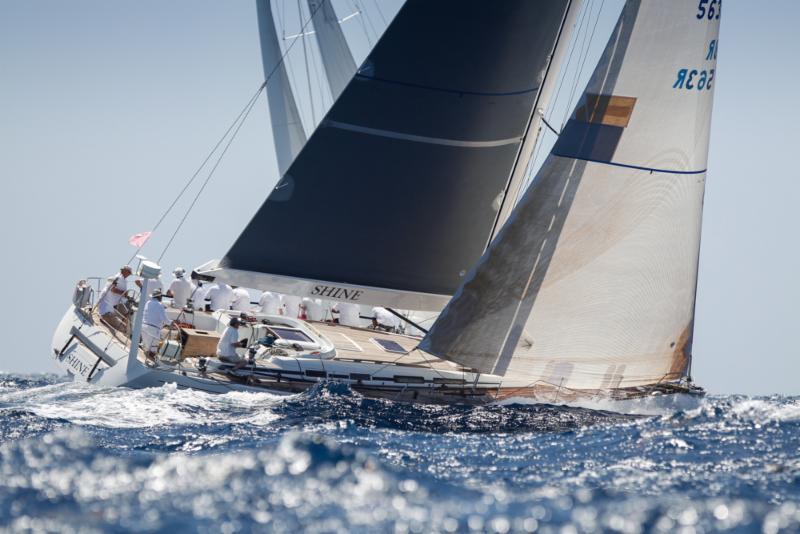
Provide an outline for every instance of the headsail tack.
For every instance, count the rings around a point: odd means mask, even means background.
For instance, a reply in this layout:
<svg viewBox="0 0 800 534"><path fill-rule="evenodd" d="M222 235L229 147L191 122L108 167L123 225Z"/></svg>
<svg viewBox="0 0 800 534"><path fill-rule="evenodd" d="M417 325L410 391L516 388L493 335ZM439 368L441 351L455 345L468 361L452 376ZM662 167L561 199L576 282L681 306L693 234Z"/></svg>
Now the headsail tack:
<svg viewBox="0 0 800 534"><path fill-rule="evenodd" d="M207 274L252 287L271 286L280 290L323 296L341 289L357 292L361 301L423 309L439 309L456 289L465 273L477 261L488 242L499 206L498 198L506 187L557 36L564 20L568 0L541 2L515 0L487 3L481 0L408 0L272 193L219 265L208 267Z"/></svg>
<svg viewBox="0 0 800 534"><path fill-rule="evenodd" d="M719 29L719 11L694 0L629 0L582 98L547 160L497 238L436 322L419 348L483 372L578 389L610 389L679 379L687 374L690 360L701 221Z"/></svg>

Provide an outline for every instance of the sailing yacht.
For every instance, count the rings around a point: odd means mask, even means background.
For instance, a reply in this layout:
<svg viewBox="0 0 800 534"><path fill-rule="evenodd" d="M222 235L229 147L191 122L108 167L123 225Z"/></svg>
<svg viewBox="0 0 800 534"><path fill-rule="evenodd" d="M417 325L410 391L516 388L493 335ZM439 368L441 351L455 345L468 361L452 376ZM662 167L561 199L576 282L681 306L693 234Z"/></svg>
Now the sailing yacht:
<svg viewBox="0 0 800 534"><path fill-rule="evenodd" d="M719 10L693 1L628 0L583 94L542 167L517 203L542 117L578 6L569 0L548 3L408 0L308 140L287 134L280 181L225 256L195 269L196 278L303 296L404 309L443 311L423 338L280 316L252 314L243 319L249 365L237 370L213 359L213 341L237 313L169 310L183 326L162 343L159 357L149 358L138 345L141 313L135 315L131 337L106 326L93 309L91 291L81 285L53 338L53 357L77 378L101 385L148 387L170 382L206 391L255 390L294 394L324 380L342 382L365 395L412 402L481 403L523 397L553 402L602 397L618 399L673 393L701 394L690 378L700 231L719 27ZM274 88L285 114L272 113L273 129L292 130L293 104ZM142 263L143 293L161 268L147 260ZM327 230L328 212L339 213L336 233ZM260 14L262 44L268 32L269 14ZM310 206L302 221L288 216Z"/></svg>

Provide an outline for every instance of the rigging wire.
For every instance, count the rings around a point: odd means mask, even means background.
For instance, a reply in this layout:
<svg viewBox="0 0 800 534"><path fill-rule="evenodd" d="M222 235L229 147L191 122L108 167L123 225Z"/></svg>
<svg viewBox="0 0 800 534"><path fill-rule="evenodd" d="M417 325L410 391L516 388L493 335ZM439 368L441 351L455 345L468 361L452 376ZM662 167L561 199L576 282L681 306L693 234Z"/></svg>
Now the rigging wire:
<svg viewBox="0 0 800 534"><path fill-rule="evenodd" d="M266 80L249 102L245 113L229 137L227 142L218 157L205 180L187 209L172 235L162 251L157 261L159 264L175 238L202 194L237 135L253 108L259 96L266 86Z"/></svg>
<svg viewBox="0 0 800 534"><path fill-rule="evenodd" d="M286 58L296 42L296 37L286 48L278 61L267 74L263 83L249 101L206 157L203 162L191 177L153 227L151 233L155 232L185 193L228 136L235 127L234 137L254 105L259 95L266 87L282 64L287 63ZM300 33L304 32L317 10L315 9L304 23ZM159 257L160 262L177 233L177 229ZM136 250L127 263L132 262L143 248L146 243L136 249ZM221 155L214 168L220 163ZM184 216L183 221L188 215L188 211ZM231 139L224 150L230 145ZM196 197L192 205L197 201Z"/></svg>

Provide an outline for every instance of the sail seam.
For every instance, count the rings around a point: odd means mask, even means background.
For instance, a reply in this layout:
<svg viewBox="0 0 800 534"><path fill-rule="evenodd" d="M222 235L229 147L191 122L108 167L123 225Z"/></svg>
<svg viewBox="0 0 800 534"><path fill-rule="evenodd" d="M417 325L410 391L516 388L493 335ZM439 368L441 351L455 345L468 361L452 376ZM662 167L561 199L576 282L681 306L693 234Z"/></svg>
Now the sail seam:
<svg viewBox="0 0 800 534"><path fill-rule="evenodd" d="M522 138L518 137L497 140L483 141L468 141L433 137L423 136L367 127L331 120L326 120L321 124L324 126L373 135L402 140L431 144L460 147L477 148L496 147L519 143Z"/></svg>
<svg viewBox="0 0 800 534"><path fill-rule="evenodd" d="M354 77L360 80L375 81L383 83L398 85L402 86L429 90L460 95L487 96L517 96L537 92L540 86L513 91L499 92L486 92L454 89L431 86L409 82L385 79L358 73Z"/></svg>
<svg viewBox="0 0 800 534"><path fill-rule="evenodd" d="M618 167L652 172L653 173L658 173L688 175L702 174L708 171L707 169L697 170L687 170L689 171L679 170L665 169L643 166L596 159L576 157L576 156L564 154L560 154L553 152L553 156L578 160L594 163L604 164Z"/></svg>

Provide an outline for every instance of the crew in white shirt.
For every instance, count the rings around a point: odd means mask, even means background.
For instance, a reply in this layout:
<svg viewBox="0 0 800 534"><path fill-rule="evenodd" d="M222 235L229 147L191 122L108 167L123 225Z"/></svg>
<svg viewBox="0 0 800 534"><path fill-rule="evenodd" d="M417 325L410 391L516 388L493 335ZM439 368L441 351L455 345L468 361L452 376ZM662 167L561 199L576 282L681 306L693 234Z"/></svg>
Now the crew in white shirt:
<svg viewBox="0 0 800 534"><path fill-rule="evenodd" d="M372 324L373 328L389 331L395 331L399 325L399 321L397 317L383 307L375 307L372 309L373 315Z"/></svg>
<svg viewBox="0 0 800 534"><path fill-rule="evenodd" d="M185 270L181 267L177 267L173 272L175 278L171 283L167 292L167 296L172 298L172 306L175 308L181 309L186 306L190 297L195 289L193 285L190 281L185 279Z"/></svg>
<svg viewBox="0 0 800 534"><path fill-rule="evenodd" d="M197 285L190 298L190 301L194 310L204 311L206 306L206 300L208 293L212 286L206 282L198 280Z"/></svg>
<svg viewBox="0 0 800 534"><path fill-rule="evenodd" d="M301 306L305 313L305 319L311 321L324 321L325 312L323 304L320 299L312 299L307 297L302 299L302 303Z"/></svg>
<svg viewBox="0 0 800 534"><path fill-rule="evenodd" d="M347 326L352 326L356 327L361 326L362 323L360 317L360 307L356 304L348 302L341 302L335 304L331 311L336 315L338 315L338 323Z"/></svg>
<svg viewBox="0 0 800 534"><path fill-rule="evenodd" d="M264 314L273 315L279 315L281 306L281 294L265 291L262 294L259 300L260 312Z"/></svg>
<svg viewBox="0 0 800 534"><path fill-rule="evenodd" d="M292 295L283 295L282 300L283 301L284 313L287 317L298 318L300 313L300 305L302 301L300 297Z"/></svg>
<svg viewBox="0 0 800 534"><path fill-rule="evenodd" d="M249 292L245 289L240 287L233 287L232 291L233 297L231 304L231 308L236 311L247 312L251 311L250 296Z"/></svg>
<svg viewBox="0 0 800 534"><path fill-rule="evenodd" d="M109 281L100 295L98 305L98 311L104 321L116 329L122 331L126 330L126 321L119 316L115 309L116 305L120 303L122 297L127 289L127 279L132 273L131 267L126 265L121 268L119 273L109 279Z"/></svg>
<svg viewBox="0 0 800 534"><path fill-rule="evenodd" d="M236 349L245 347L247 340L239 341L238 327L243 323L238 317L232 317L218 343L216 354L220 361L227 363L235 363L233 370L237 370L246 365L247 360L236 353Z"/></svg>
<svg viewBox="0 0 800 534"><path fill-rule="evenodd" d="M156 289L146 303L144 310L142 329L142 344L146 353L150 356L154 355L161 339L161 330L170 323L165 310L161 302L162 298L162 294L160 290Z"/></svg>
<svg viewBox="0 0 800 534"><path fill-rule="evenodd" d="M229 310L233 299L233 290L230 285L220 282L211 287L208 293L207 297L210 302L210 311L225 310Z"/></svg>

